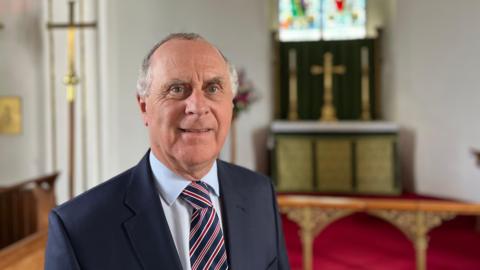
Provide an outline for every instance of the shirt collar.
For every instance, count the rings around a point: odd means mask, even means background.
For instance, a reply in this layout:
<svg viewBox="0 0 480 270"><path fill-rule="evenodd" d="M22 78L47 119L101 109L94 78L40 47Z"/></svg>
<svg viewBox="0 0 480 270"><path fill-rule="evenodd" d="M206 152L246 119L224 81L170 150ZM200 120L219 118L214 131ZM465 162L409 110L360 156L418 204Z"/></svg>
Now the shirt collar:
<svg viewBox="0 0 480 270"><path fill-rule="evenodd" d="M158 189L161 196L168 205L172 205L181 193L185 187L186 187L192 182L176 174L159 161L150 150L149 158L149 162L155 179L156 180ZM218 182L217 165L216 160L215 160L212 167L206 175L200 180L208 185L211 193L218 197L220 196L219 181Z"/></svg>

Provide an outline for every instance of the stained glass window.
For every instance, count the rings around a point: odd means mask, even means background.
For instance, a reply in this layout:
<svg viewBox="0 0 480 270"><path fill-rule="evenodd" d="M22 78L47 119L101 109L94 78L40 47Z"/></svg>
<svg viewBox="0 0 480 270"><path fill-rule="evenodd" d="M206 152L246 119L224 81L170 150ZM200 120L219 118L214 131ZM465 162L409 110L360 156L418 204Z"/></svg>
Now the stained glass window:
<svg viewBox="0 0 480 270"><path fill-rule="evenodd" d="M329 40L354 39L363 38L366 36L366 0L279 0L279 35L280 41L308 41L324 39Z"/></svg>
<svg viewBox="0 0 480 270"><path fill-rule="evenodd" d="M279 0L279 36L281 41L304 41L319 40L321 37L321 0Z"/></svg>
<svg viewBox="0 0 480 270"><path fill-rule="evenodd" d="M322 38L326 40L339 39L349 39L364 38L366 35L366 0L324 0L322 3L323 14L322 21L323 34Z"/></svg>

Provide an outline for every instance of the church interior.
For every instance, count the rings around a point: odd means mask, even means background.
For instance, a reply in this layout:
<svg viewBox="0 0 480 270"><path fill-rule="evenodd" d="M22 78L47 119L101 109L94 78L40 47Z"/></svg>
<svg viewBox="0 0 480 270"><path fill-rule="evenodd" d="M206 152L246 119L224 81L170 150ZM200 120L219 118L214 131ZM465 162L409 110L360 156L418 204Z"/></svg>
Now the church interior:
<svg viewBox="0 0 480 270"><path fill-rule="evenodd" d="M291 269L366 269L371 270L480 269L480 126L477 121L480 114L480 90L478 78L480 67L480 30L477 19L480 2L475 0L286 0L203 1L32 0L0 0L0 269L43 269L45 243L47 238L48 214L51 209L135 165L148 149L149 140L136 103L135 88L141 60L153 44L173 32L197 32L218 47L239 72L239 89L234 101L234 115L230 132L219 158L269 176L275 184Z"/></svg>

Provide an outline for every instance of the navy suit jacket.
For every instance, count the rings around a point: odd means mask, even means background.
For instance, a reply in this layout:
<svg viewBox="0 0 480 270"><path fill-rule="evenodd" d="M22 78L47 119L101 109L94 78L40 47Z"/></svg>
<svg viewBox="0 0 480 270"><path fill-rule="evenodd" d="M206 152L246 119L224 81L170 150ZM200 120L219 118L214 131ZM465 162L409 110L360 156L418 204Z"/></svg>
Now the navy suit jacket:
<svg viewBox="0 0 480 270"><path fill-rule="evenodd" d="M51 211L49 218L49 232L46 251L45 269L50 270L91 269L100 270L114 269L181 270L181 264L162 207L149 164L147 153L138 165ZM274 190L271 181L265 177L240 167L221 161L217 161L221 198L223 225L229 264L231 269L236 270L290 269L285 249L283 234L277 208Z"/></svg>

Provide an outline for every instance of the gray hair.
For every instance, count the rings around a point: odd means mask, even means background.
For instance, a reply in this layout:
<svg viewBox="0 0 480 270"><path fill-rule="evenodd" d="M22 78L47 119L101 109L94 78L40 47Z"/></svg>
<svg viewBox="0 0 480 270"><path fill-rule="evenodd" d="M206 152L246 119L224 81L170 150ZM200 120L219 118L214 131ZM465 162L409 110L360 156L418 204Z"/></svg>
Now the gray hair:
<svg viewBox="0 0 480 270"><path fill-rule="evenodd" d="M139 97L145 97L149 95L151 85L152 81L152 75L150 69L151 61L151 57L160 46L167 42L171 40L177 39L182 40L199 40L208 41L198 34L194 33L172 33L160 41L155 44L144 58L140 69L136 87L137 93ZM229 74L233 95L235 95L237 91L238 87L238 76L237 72L235 68L218 48L214 46L221 55L225 61L228 66L229 70Z"/></svg>

